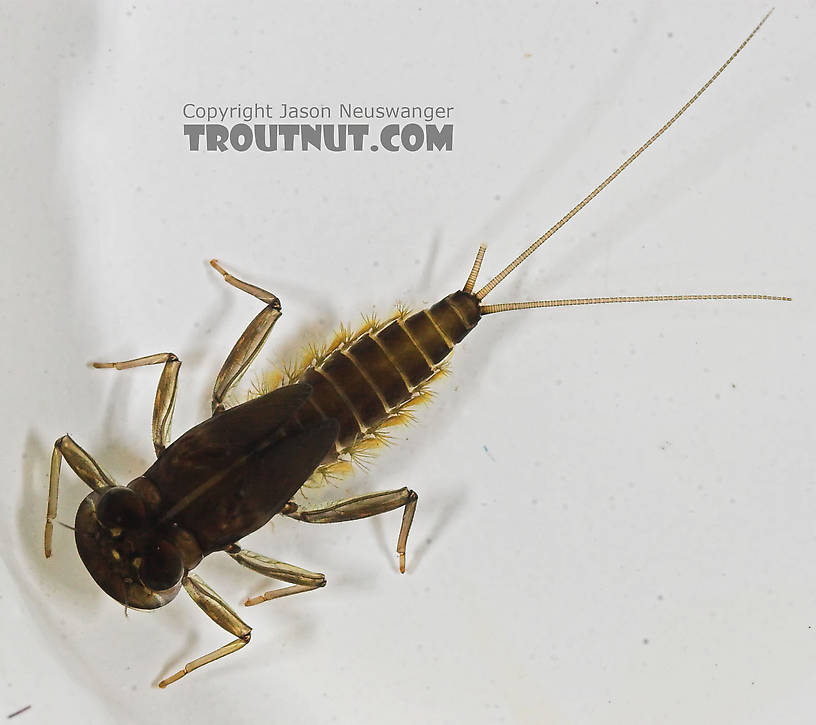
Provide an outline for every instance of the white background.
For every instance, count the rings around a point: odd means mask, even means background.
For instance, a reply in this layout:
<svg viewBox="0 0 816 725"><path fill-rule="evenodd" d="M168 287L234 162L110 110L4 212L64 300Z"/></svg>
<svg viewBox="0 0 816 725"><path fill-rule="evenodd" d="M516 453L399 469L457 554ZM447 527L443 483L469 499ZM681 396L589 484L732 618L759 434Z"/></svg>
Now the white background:
<svg viewBox="0 0 816 725"><path fill-rule="evenodd" d="M285 311L262 357L275 360L373 309L386 314L396 300L426 306L462 285L479 242L489 242L484 280L554 222L665 121L734 49L767 9L765 2L613 3L292 3L20 2L0 6L0 218L2 222L2 519L0 523L0 717L31 704L18 723L292 723L779 723L811 722L816 705L816 628L813 334L814 2L783 2L750 46L676 126L487 300L705 292L791 294L794 303L693 303L565 308L491 316L460 346L437 400L371 470L320 496L411 486L420 496L404 577L395 570L399 512L373 520L321 527L283 520L247 539L252 549L327 574L328 588L240 612L254 628L251 646L161 692L155 682L229 639L183 594L163 611L129 615L95 586L79 559L70 532L58 527L51 561L41 555L48 465L53 439L68 431L124 484L153 460L148 421L159 370L93 371L86 363L171 350L183 359L175 435L207 416L209 389L224 356L260 304L225 285L205 262L216 255L234 272L279 294ZM452 153L189 153L182 131L181 105L270 102L455 105L455 145ZM197 571L235 605L268 582L215 555ZM59 518L69 523L87 488L64 468Z"/></svg>

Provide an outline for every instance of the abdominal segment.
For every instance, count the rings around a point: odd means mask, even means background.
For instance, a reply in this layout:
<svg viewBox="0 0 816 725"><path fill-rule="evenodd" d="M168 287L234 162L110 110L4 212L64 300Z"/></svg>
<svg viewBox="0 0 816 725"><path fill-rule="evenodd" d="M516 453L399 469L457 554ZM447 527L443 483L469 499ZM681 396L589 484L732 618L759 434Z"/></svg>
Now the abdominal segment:
<svg viewBox="0 0 816 725"><path fill-rule="evenodd" d="M446 373L448 359L454 347L478 321L478 308L458 299L464 293L454 293L431 307L412 314L402 309L385 322L369 319L354 333L344 327L324 349L310 348L305 358L293 369L278 373L275 379L266 381L265 389L295 382L304 382L312 385L313 393L296 415L296 424L307 425L322 419L335 418L340 426L335 448L318 468L307 485L317 485L350 472L353 462L365 466L377 449L390 441L389 428L413 421L416 408L432 399L431 384Z"/></svg>

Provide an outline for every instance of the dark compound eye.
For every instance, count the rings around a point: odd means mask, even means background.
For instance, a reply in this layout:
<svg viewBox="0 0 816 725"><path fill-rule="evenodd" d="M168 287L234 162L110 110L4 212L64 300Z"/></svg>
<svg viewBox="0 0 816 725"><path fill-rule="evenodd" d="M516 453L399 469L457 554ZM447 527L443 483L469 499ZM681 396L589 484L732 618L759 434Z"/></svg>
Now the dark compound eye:
<svg viewBox="0 0 816 725"><path fill-rule="evenodd" d="M184 567L181 557L176 549L165 541L160 541L156 546L145 552L139 571L142 582L146 587L155 591L161 591L169 589L176 585L184 574Z"/></svg>
<svg viewBox="0 0 816 725"><path fill-rule="evenodd" d="M122 487L114 487L105 492L98 503L96 511L98 520L108 529L120 528L125 529L141 526L145 517L145 510L143 502L139 496L129 489Z"/></svg>

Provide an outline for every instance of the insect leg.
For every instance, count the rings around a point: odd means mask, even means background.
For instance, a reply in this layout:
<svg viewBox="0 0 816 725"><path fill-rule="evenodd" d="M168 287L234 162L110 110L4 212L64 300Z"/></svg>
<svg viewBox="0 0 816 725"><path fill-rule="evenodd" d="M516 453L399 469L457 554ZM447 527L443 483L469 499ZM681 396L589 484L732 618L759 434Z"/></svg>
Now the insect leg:
<svg viewBox="0 0 816 725"><path fill-rule="evenodd" d="M49 483L49 493L44 534L44 552L46 558L50 557L52 552L53 521L57 512L59 478L63 456L70 467L90 488L99 491L116 485L112 479L104 472L94 459L68 436L64 435L55 442L51 459Z"/></svg>
<svg viewBox="0 0 816 725"><path fill-rule="evenodd" d="M181 362L174 353L159 353L156 354L119 362L103 363L95 362L91 364L96 368L110 368L121 370L148 365L164 363L164 367L160 376L154 404L152 422L152 435L155 452L157 457L163 452L169 442L170 428L176 398L178 374Z"/></svg>
<svg viewBox="0 0 816 725"><path fill-rule="evenodd" d="M331 523L349 521L380 514L405 506L397 546L400 562L400 572L405 573L405 554L407 539L413 519L418 499L416 492L404 487L398 490L374 493L342 500L321 509L305 510L290 501L281 513L292 518L309 523Z"/></svg>
<svg viewBox="0 0 816 725"><path fill-rule="evenodd" d="M228 392L240 379L265 342L273 326L281 315L281 305L279 299L271 293L234 277L224 270L214 258L210 263L224 278L226 282L266 303L266 307L251 321L230 352L217 376L212 395L212 413L217 414L224 410L223 400Z"/></svg>
<svg viewBox="0 0 816 725"><path fill-rule="evenodd" d="M227 603L198 576L193 573L189 573L182 579L182 584L195 603L215 622L225 630L236 636L235 640L213 651L186 664L183 669L171 676L159 682L158 685L161 689L178 680L194 670L213 661L232 653L243 647L251 640L251 629L231 608Z"/></svg>
<svg viewBox="0 0 816 725"><path fill-rule="evenodd" d="M227 548L226 552L237 562L247 568L271 578L290 583L290 586L268 591L258 596L248 599L243 603L247 606L252 606L274 599L320 588L326 585L326 580L324 574L309 571L286 563L275 560L254 552L242 549L236 544Z"/></svg>

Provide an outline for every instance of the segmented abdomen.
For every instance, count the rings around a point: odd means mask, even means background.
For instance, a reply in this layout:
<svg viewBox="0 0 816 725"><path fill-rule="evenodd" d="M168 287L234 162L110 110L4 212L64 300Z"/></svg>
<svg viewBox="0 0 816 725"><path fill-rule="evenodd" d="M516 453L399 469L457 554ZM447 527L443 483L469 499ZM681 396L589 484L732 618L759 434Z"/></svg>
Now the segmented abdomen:
<svg viewBox="0 0 816 725"><path fill-rule="evenodd" d="M353 458L355 444L382 436L382 428L405 420L408 406L420 396L427 395L427 385L441 370L441 366L459 341L463 339L479 320L478 302L471 294L456 292L428 308L411 315L404 312L382 326L373 324L337 344L325 358L316 353L313 363L297 374L292 381L305 382L313 386L313 394L298 414L299 421L304 423L323 418L335 418L340 424L337 445L338 453L349 452Z"/></svg>

